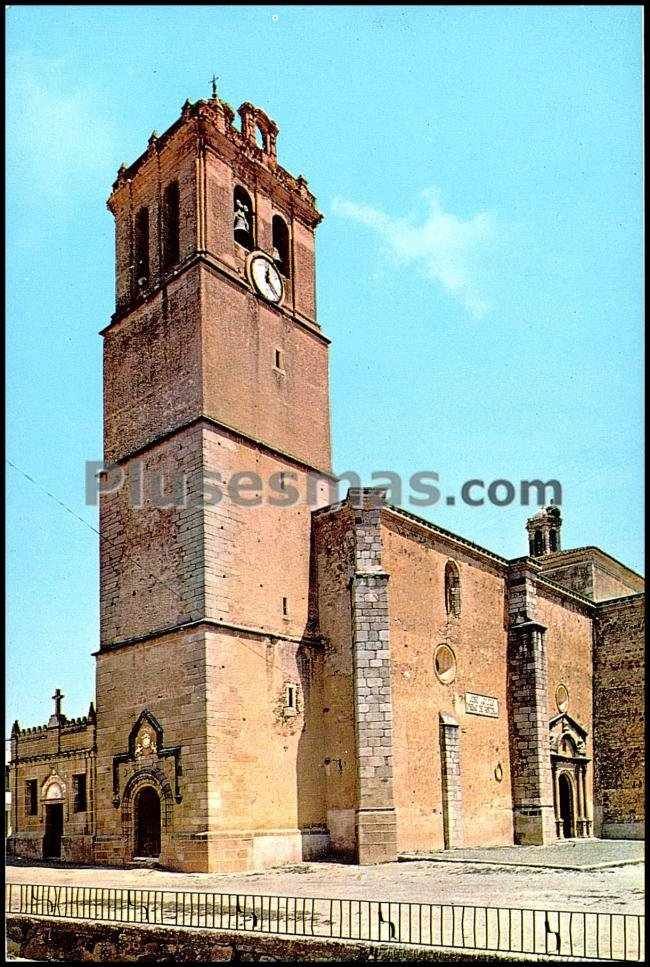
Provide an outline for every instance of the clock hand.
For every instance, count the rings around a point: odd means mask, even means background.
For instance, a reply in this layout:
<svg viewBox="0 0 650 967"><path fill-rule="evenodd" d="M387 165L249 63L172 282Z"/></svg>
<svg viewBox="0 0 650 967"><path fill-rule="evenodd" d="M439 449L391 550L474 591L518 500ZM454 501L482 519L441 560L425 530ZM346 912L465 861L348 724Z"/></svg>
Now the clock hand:
<svg viewBox="0 0 650 967"><path fill-rule="evenodd" d="M271 275L271 268L269 264L265 262L265 277L266 281L270 288L274 296L278 297L279 291L277 287L276 288L275 279Z"/></svg>

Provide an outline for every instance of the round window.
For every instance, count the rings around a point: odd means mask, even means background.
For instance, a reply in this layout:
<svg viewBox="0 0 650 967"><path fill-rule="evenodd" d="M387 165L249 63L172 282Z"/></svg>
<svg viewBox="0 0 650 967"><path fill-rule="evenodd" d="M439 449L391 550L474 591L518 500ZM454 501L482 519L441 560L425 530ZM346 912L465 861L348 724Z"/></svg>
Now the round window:
<svg viewBox="0 0 650 967"><path fill-rule="evenodd" d="M569 694L567 689L564 684L557 685L555 696L557 709L561 714L567 711L569 704Z"/></svg>
<svg viewBox="0 0 650 967"><path fill-rule="evenodd" d="M439 645L436 649L434 657L434 665L435 673L439 681L444 684L450 684L456 679L456 658L454 652L446 645Z"/></svg>

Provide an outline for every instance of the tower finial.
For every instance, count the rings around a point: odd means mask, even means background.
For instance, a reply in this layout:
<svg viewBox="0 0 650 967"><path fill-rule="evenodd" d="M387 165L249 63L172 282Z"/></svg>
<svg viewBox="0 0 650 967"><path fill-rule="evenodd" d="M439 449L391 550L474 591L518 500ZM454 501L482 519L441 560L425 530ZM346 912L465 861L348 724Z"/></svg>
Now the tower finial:
<svg viewBox="0 0 650 967"><path fill-rule="evenodd" d="M211 85L212 83L212 99L217 99L217 77L214 73L212 79Z"/></svg>

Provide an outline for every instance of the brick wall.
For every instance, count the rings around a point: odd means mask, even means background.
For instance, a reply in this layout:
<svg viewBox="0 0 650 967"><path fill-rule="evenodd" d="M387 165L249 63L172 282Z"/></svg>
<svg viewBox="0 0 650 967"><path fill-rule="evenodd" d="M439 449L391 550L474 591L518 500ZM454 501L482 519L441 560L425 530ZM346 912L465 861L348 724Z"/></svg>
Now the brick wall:
<svg viewBox="0 0 650 967"><path fill-rule="evenodd" d="M567 712L586 731L585 754L590 760L586 770L586 807L589 819L593 818L594 737L593 716L594 701L593 682L593 608L578 601L572 601L540 585L537 596L537 619L546 627L545 642L548 669L547 712L548 720L559 714L556 695L559 686L564 685L569 696Z"/></svg>
<svg viewBox="0 0 650 967"><path fill-rule="evenodd" d="M319 469L329 471L331 463L328 386L328 343L316 329L300 325L283 311L267 305L239 281L234 282L215 272L204 270L202 276L202 355L203 411L207 416L244 432ZM280 367L276 367L276 351L280 352ZM239 275L243 276L243 263Z"/></svg>
<svg viewBox="0 0 650 967"><path fill-rule="evenodd" d="M353 521L351 509L346 503L316 514L313 518L316 598L315 615L324 653L323 682L323 711L321 725L324 734L326 818L333 855L349 860L356 855L357 745L355 730L352 635L352 618L350 584L353 567Z"/></svg>
<svg viewBox="0 0 650 967"><path fill-rule="evenodd" d="M602 837L642 838L644 834L645 752L645 731L644 681L645 663L644 638L645 624L644 595L637 595L631 598L601 604L598 609L594 639L594 754L596 823Z"/></svg>
<svg viewBox="0 0 650 967"><path fill-rule="evenodd" d="M398 845L400 852L444 848L443 783L439 728L439 714L449 715L459 723L460 781L465 845L512 843L512 803L510 785L506 677L506 631L504 625L504 563L405 515L387 510L382 514L383 563L390 575L389 593L394 733L393 737L395 802L397 811ZM460 580L460 616L447 612L445 601L445 566L451 559L457 564ZM466 710L466 692L490 696L498 701L498 718L474 715ZM451 649L456 659L455 678L442 682L434 672L436 649L443 644Z"/></svg>

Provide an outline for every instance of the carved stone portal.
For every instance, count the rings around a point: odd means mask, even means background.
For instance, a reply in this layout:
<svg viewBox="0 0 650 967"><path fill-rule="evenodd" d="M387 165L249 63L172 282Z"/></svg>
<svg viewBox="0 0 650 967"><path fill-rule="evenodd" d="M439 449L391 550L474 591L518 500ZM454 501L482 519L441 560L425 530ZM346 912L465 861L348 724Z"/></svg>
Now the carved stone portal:
<svg viewBox="0 0 650 967"><path fill-rule="evenodd" d="M578 722L564 712L550 721L550 746L553 780L553 792L556 828L558 839L575 838L585 838L591 835L592 822L589 816L587 797L586 778L587 766L591 760L586 755L586 744L587 732Z"/></svg>

